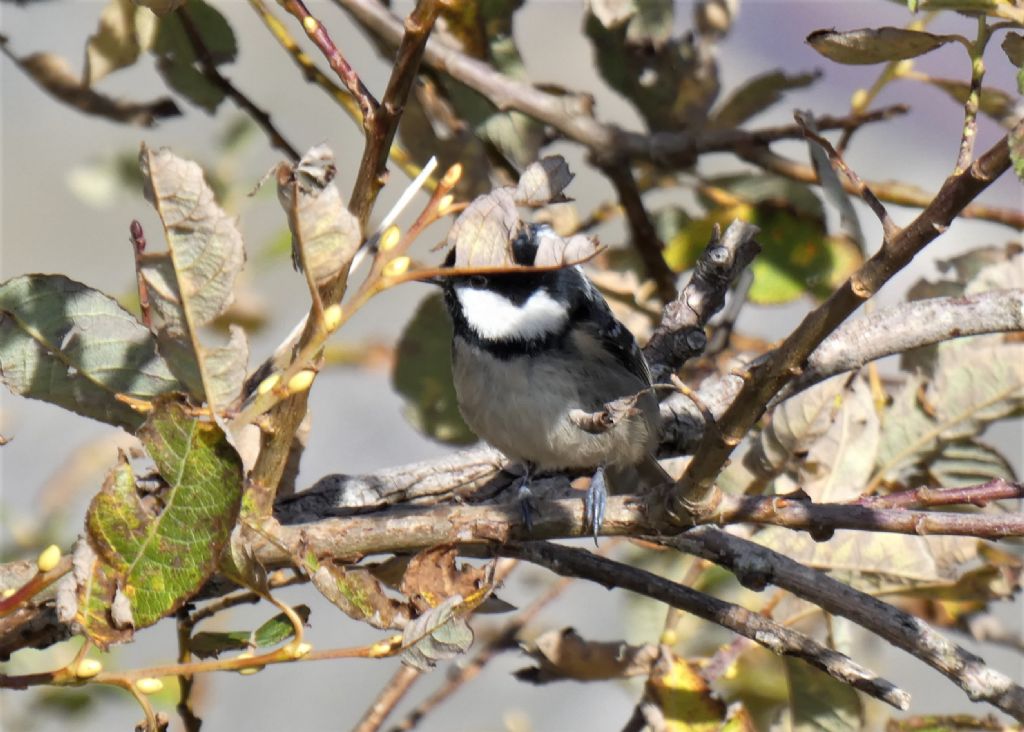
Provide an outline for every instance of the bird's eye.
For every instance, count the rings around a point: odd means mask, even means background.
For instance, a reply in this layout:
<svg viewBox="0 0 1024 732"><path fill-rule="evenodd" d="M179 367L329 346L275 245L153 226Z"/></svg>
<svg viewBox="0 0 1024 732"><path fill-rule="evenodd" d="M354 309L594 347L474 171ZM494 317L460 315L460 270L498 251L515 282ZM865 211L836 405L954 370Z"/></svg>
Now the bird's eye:
<svg viewBox="0 0 1024 732"><path fill-rule="evenodd" d="M472 275L469 281L471 286L474 288L481 289L487 287L488 281L486 277L482 275Z"/></svg>

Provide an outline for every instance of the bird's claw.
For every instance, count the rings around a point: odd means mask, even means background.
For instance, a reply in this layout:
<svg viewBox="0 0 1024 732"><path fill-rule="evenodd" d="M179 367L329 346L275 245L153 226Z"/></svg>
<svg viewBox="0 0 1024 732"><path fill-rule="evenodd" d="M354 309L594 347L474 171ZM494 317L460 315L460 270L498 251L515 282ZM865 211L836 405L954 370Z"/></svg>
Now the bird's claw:
<svg viewBox="0 0 1024 732"><path fill-rule="evenodd" d="M517 489L517 498L524 526L528 532L533 530L533 516L537 511L532 492L529 486L529 477L525 476L521 481Z"/></svg>
<svg viewBox="0 0 1024 732"><path fill-rule="evenodd" d="M596 545L600 530L604 519L607 503L608 492L604 469L599 467L593 475L585 497L585 520L591 528Z"/></svg>

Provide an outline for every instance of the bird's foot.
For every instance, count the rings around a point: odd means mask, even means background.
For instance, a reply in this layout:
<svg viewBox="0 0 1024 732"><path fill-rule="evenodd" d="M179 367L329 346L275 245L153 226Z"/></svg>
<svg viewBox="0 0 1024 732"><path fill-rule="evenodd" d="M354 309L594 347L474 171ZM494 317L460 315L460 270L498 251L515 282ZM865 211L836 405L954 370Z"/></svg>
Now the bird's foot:
<svg viewBox="0 0 1024 732"><path fill-rule="evenodd" d="M608 491L604 468L600 466L593 475L585 497L585 507L584 520L591 528L596 545L599 533L604 519L607 503Z"/></svg>
<svg viewBox="0 0 1024 732"><path fill-rule="evenodd" d="M539 513L530 486L532 471L528 465L525 474L514 481L510 488L514 488L521 515L523 524L528 532L533 530L533 516Z"/></svg>

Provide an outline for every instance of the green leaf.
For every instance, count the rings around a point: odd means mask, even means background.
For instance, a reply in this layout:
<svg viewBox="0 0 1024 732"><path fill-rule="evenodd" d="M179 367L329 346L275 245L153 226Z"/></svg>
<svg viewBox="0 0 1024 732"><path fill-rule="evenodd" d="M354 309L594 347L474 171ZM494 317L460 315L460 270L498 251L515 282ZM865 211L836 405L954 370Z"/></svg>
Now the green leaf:
<svg viewBox="0 0 1024 732"><path fill-rule="evenodd" d="M145 181L145 196L157 210L163 224L168 246L166 253L145 255L141 271L147 283L154 312L159 316L161 348L172 370L196 397L206 401L217 411L221 411L239 395L244 380L248 353L243 332L233 328L228 346L208 348L199 340L199 329L221 315L233 301L235 283L245 260L243 242L234 220L219 208L198 164L177 157L167 149L153 151L143 145L140 155L140 165Z"/></svg>
<svg viewBox="0 0 1024 732"><path fill-rule="evenodd" d="M114 396L122 393L145 401L182 387L157 351L156 339L144 326L107 295L60 275L25 275L0 284L0 375L8 388L20 395L49 402L88 417L134 430L142 423L144 417Z"/></svg>
<svg viewBox="0 0 1024 732"><path fill-rule="evenodd" d="M752 117L762 112L781 100L783 92L794 89L807 87L822 76L820 72L787 75L783 70L774 70L751 78L731 93L716 109L709 120L709 127L724 129L737 127Z"/></svg>
<svg viewBox="0 0 1024 732"><path fill-rule="evenodd" d="M857 692L851 687L836 680L801 660L785 657L782 661L788 678L790 699L790 724L788 728L796 732L855 732L862 729L864 710Z"/></svg>
<svg viewBox="0 0 1024 732"><path fill-rule="evenodd" d="M395 389L406 401L405 415L412 425L430 437L449 444L472 444L478 439L465 423L459 411L451 371L451 324L440 295L431 295L423 300L399 339L392 380Z"/></svg>
<svg viewBox="0 0 1024 732"><path fill-rule="evenodd" d="M207 78L197 67L197 59L178 14L169 14L160 18L157 36L152 49L157 58L157 69L172 88L209 113L213 113L225 96L224 91ZM228 22L220 12L201 0L188 0L184 4L215 65L232 62L237 54L237 46L234 34Z"/></svg>
<svg viewBox="0 0 1024 732"><path fill-rule="evenodd" d="M409 617L409 609L406 604L388 596L381 584L368 569L359 567L347 568L328 561L313 563L298 557L296 563L306 568L315 587L332 603L352 618L367 623L376 628L387 629L401 626Z"/></svg>
<svg viewBox="0 0 1024 732"><path fill-rule="evenodd" d="M283 612L276 615L254 631L198 632L189 639L189 648L198 658L209 658L218 656L225 652L250 648L264 648L276 645L294 636L294 627L288 617ZM310 608L305 605L298 605L291 608L305 624L310 616Z"/></svg>
<svg viewBox="0 0 1024 732"><path fill-rule="evenodd" d="M891 27L858 29L844 32L832 30L821 30L813 32L806 38L806 42L822 55L836 62L846 64L873 64L912 58L924 54L952 41L952 37L935 35L928 32Z"/></svg>
<svg viewBox="0 0 1024 732"><path fill-rule="evenodd" d="M214 658L226 652L236 650L242 650L249 647L251 634L245 631L236 631L218 632L204 631L195 634L189 639L188 646L190 651L197 657L201 659Z"/></svg>
<svg viewBox="0 0 1024 732"><path fill-rule="evenodd" d="M294 636L294 627L285 613L279 613L256 629L252 635L253 644L260 648L272 646L282 642ZM307 623L311 612L309 607L305 605L298 605L291 608L297 614L304 624Z"/></svg>
<svg viewBox="0 0 1024 732"><path fill-rule="evenodd" d="M159 497L162 511L140 500L129 466L123 461L91 504L87 516L88 536L105 566L116 575L118 585L128 598L135 627L147 627L177 609L212 575L238 515L242 491L242 467L238 456L217 424L193 418L182 404L162 401L137 433L167 486Z"/></svg>

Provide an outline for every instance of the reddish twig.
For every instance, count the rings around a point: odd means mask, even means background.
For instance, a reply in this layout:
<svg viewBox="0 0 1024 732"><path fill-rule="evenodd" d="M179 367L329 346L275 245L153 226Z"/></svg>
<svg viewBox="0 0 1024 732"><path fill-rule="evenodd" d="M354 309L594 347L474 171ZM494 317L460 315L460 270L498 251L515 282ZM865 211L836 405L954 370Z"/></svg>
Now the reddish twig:
<svg viewBox="0 0 1024 732"><path fill-rule="evenodd" d="M1024 498L1024 485L998 478L979 485L945 488L922 487L884 495L864 496L850 503L874 509L945 506L952 505L973 505L981 508L994 501L1018 499Z"/></svg>
<svg viewBox="0 0 1024 732"><path fill-rule="evenodd" d="M872 191L857 174L846 163L840 154L828 140L813 130L808 119L804 114L797 112L794 116L804 135L807 139L817 144L825 151L834 170L846 177L856 192L874 213L882 224L884 240L889 241L899 232L899 228L893 220L885 207Z"/></svg>
<svg viewBox="0 0 1024 732"><path fill-rule="evenodd" d="M298 19L307 35L322 53L345 87L358 102L362 115L364 128L368 130L380 105L336 46L326 29L308 10L302 0L280 0L281 7Z"/></svg>

